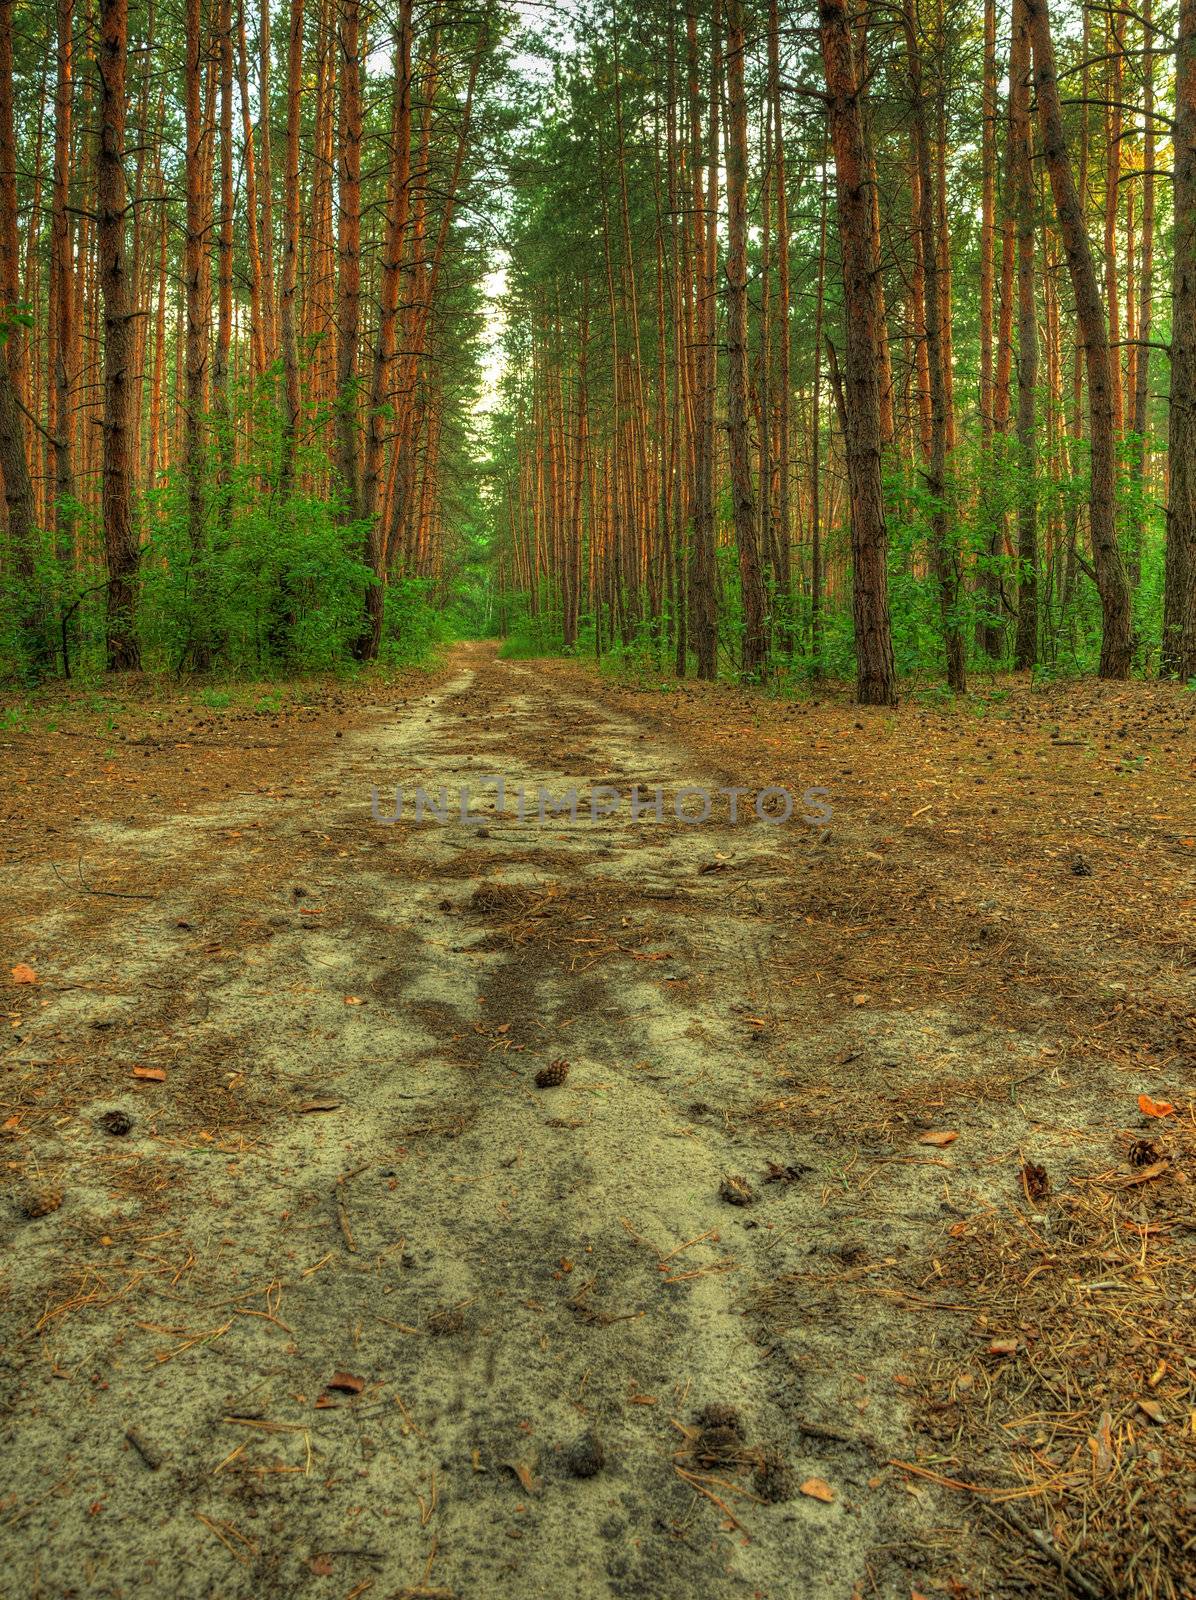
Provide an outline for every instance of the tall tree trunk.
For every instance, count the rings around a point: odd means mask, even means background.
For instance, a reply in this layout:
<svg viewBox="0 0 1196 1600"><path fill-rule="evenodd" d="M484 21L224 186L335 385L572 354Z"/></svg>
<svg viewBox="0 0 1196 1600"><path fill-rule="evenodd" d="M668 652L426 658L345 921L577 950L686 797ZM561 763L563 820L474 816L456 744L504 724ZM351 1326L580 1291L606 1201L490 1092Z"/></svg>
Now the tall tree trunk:
<svg viewBox="0 0 1196 1600"><path fill-rule="evenodd" d="M897 699L888 594L887 537L882 480L881 401L877 357L879 346L877 285L879 269L872 226L869 163L846 0L819 0L820 41L827 88L827 107L835 165L845 313L845 374L843 401L850 500L858 699L866 704L893 705Z"/></svg>
<svg viewBox="0 0 1196 1600"><path fill-rule="evenodd" d="M1138 288L1137 347L1132 426L1135 438L1132 460L1132 472L1136 489L1134 542L1132 579L1140 578L1142 544L1144 539L1150 361L1153 323L1155 199L1155 167L1156 151L1154 92L1154 40L1152 0L1143 0L1143 160L1141 238Z"/></svg>
<svg viewBox="0 0 1196 1600"><path fill-rule="evenodd" d="M18 229L17 172L14 126L13 61L13 0L0 0L0 305L11 311L24 299ZM14 395L22 404L27 400L25 374L26 332L22 323L9 317L6 321L4 357L13 385Z"/></svg>
<svg viewBox="0 0 1196 1600"><path fill-rule="evenodd" d="M232 134L233 49L231 0L217 0L216 41L219 58L220 208L218 238L217 334L212 374L212 405L219 433L217 441L222 486L228 485L233 463L229 393L233 313L234 192Z"/></svg>
<svg viewBox="0 0 1196 1600"><path fill-rule="evenodd" d="M1110 350L1110 386L1115 436L1120 436L1123 426L1122 351L1120 347L1120 320L1117 266L1117 222L1120 194L1124 38L1122 17L1110 7L1106 38L1106 179L1104 217L1105 292Z"/></svg>
<svg viewBox="0 0 1196 1600"><path fill-rule="evenodd" d="M1032 167L1033 147L1029 102L1030 43L1028 21L1023 0L1014 0L1010 79L1011 142L1017 243L1018 338L1018 399L1017 422L1018 462L1018 604L1014 665L1019 670L1031 670L1037 663L1038 610L1038 512L1036 423L1035 410L1039 360L1038 324L1035 291L1035 193Z"/></svg>
<svg viewBox="0 0 1196 1600"><path fill-rule="evenodd" d="M261 154L261 225L262 305L266 365L270 366L279 359L277 310L275 293L273 218L273 185L271 119L271 59L270 0L259 0L259 69L258 90L259 112L259 142Z"/></svg>
<svg viewBox="0 0 1196 1600"><path fill-rule="evenodd" d="M34 491L26 449L25 424L21 409L22 388L21 325L16 314L21 292L17 221L17 200L13 111L12 0L0 0L0 334L5 340L0 359L0 474L3 484L13 571L21 587L20 618L27 667L39 677L50 665L45 608L37 589L37 521Z"/></svg>
<svg viewBox="0 0 1196 1600"><path fill-rule="evenodd" d="M930 541L932 563L937 580L949 686L957 693L966 693L966 651L959 613L961 580L959 548L951 543L948 470L951 412L945 333L947 286L942 273L941 220L936 202L926 121L917 14L912 0L904 16L910 88L910 116L918 173L918 226L921 239L925 290L924 319L931 406L930 448L926 472L927 487L932 501Z"/></svg>
<svg viewBox="0 0 1196 1600"><path fill-rule="evenodd" d="M790 237L779 53L779 24L777 0L769 0L769 87L774 127L773 136L776 192L777 196L778 324L779 363L777 403L777 503L778 541L786 632L790 649L794 642L791 620L792 597L791 590L790 424L792 330L791 325ZM816 351L820 341L815 337Z"/></svg>
<svg viewBox="0 0 1196 1600"><path fill-rule="evenodd" d="M720 0L713 0L711 35L711 64L707 135L707 178L704 225L704 254L701 307L701 445L699 455L699 497L694 529L694 561L691 588L693 607L692 635L697 661L697 677L709 680L715 678L717 657L717 616L715 550L715 415L717 384L717 260L718 252L719 124L721 95Z"/></svg>
<svg viewBox="0 0 1196 1600"><path fill-rule="evenodd" d="M1107 324L1090 243L1066 144L1047 0L1024 0L1030 26L1042 148L1053 194L1085 351L1089 391L1090 469L1089 520L1095 579L1101 601L1103 622L1100 673L1103 678L1122 679L1129 676L1133 652L1132 615L1129 586L1117 539L1115 508L1116 464L1115 418Z"/></svg>
<svg viewBox="0 0 1196 1600"><path fill-rule="evenodd" d="M374 578L366 593L365 619L356 652L365 659L375 659L381 641L386 577L386 533L381 514L382 474L386 435L386 410L390 405L403 254L410 200L413 0L401 0L395 49L391 140L393 153L388 180L386 217L379 294L379 311L373 359L361 503L362 516L368 524L366 557Z"/></svg>
<svg viewBox="0 0 1196 1600"><path fill-rule="evenodd" d="M109 671L139 670L140 653L135 631L139 548L134 515L134 490L137 456L134 401L136 392L134 309L126 243L127 203L123 160L124 154L128 20L128 0L100 0L99 68L100 72L100 133L97 180L97 261L104 315L104 398L102 432L103 462L102 508L108 575L106 618L106 660Z"/></svg>
<svg viewBox="0 0 1196 1600"><path fill-rule="evenodd" d="M1196 0L1180 0L1176 82L1176 118L1174 130L1174 218L1170 410L1169 440L1170 486L1168 505L1162 669L1186 681L1196 678Z"/></svg>
<svg viewBox="0 0 1196 1600"><path fill-rule="evenodd" d="M339 38L341 77L338 252L339 256L339 291L337 397L338 464L347 519L355 520L361 516L361 482L358 420L357 373L360 317L361 153L362 128L359 0L340 0Z"/></svg>
<svg viewBox="0 0 1196 1600"><path fill-rule="evenodd" d="M187 495L187 529L193 567L193 590L196 620L189 653L192 664L202 672L211 666L211 653L208 602L205 447L203 433L209 337L209 310L205 288L204 256L208 248L203 183L207 131L202 101L203 54L202 45L203 20L201 0L187 0L185 16L185 57L184 100L186 148L184 273L186 310L183 466Z"/></svg>
<svg viewBox="0 0 1196 1600"><path fill-rule="evenodd" d="M74 461L75 420L73 394L74 314L74 269L69 208L72 141L74 0L57 0L57 71L55 101L55 133L51 233L51 282L54 340L50 361L54 391L54 432L55 490L54 525L56 557L64 573L73 573L75 564L73 503L75 498Z"/></svg>
<svg viewBox="0 0 1196 1600"><path fill-rule="evenodd" d="M259 229L257 171L250 104L245 16L245 0L238 0L237 23L237 72L241 113L243 154L245 177L245 218L250 304L250 341L252 356L252 373L255 380L261 377L267 365L266 329L263 308L263 275Z"/></svg>
<svg viewBox="0 0 1196 1600"><path fill-rule="evenodd" d="M980 381L979 393L983 482L980 489L981 522L984 540L981 581L985 612L977 631L979 647L994 661L1001 656L1002 638L997 621L1000 604L998 549L1000 522L990 488L994 475L994 390L993 357L995 241L997 147L996 134L997 110L996 0L984 0L984 45L982 99L981 259L980 266Z"/></svg>
<svg viewBox="0 0 1196 1600"><path fill-rule="evenodd" d="M726 0L726 56L728 107L726 154L728 223L727 281L728 439L743 615L742 671L751 678L763 671L767 655L766 608L750 462L748 383L747 244L748 222L747 171L747 106L744 79L744 38L742 0Z"/></svg>
<svg viewBox="0 0 1196 1600"><path fill-rule="evenodd" d="M823 671L822 650L823 619L822 615L823 579L821 468L822 354L827 254L828 196L828 156L827 141L824 135L821 163L819 238L811 399L810 455L811 461L810 490L810 539L811 561L810 596L810 646L814 678L820 679Z"/></svg>
<svg viewBox="0 0 1196 1600"><path fill-rule="evenodd" d="M280 492L284 499L290 494L294 481L296 451L302 408L296 307L301 198L300 175L300 126L303 77L304 0L290 0L288 47L286 138L285 150L283 248L279 326L284 379L284 398Z"/></svg>

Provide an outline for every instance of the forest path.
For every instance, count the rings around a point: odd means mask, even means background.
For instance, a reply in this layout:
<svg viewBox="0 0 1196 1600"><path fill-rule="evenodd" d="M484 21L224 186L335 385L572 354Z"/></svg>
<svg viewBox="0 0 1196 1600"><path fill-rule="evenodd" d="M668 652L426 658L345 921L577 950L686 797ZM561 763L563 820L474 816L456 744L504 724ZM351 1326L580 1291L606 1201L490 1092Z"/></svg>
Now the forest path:
<svg viewBox="0 0 1196 1600"><path fill-rule="evenodd" d="M879 1083L910 1045L912 1023L897 1015L816 1023L821 974L804 968L793 881L829 882L838 870L817 827L728 819L725 797L700 827L671 818L676 791L725 781L629 717L543 668L462 646L441 685L404 712L369 712L286 786L139 827L90 822L89 861L106 851L153 900L89 899L48 910L37 936L61 952L52 996L9 1060L27 1068L66 1059L70 1086L40 1125L39 1167L66 1191L60 1209L13 1226L7 1250L20 1256L9 1300L8 1594L296 1595L758 1597L907 1595L925 1573L959 1563L935 1497L885 1464L914 1454L901 1384L911 1318L891 1299L826 1295L923 1255L954 1209L939 1151L877 1168L866 1186L848 1180L860 1146L851 1131L771 1127L759 1108L789 1074L851 1057ZM414 793L468 786L486 824L413 819ZM560 794L575 784L580 817L514 815L514 788ZM664 789L665 819L630 816L631 785ZM603 783L622 796L612 816L589 820L590 791ZM390 826L371 817L371 784L383 816L399 783L405 814ZM535 1072L559 1059L570 1063L562 1085L537 1090ZM916 1320L923 1352L937 1339L931 1298ZM726 1176L746 1178L752 1204L719 1197ZM113 1138L98 1118L126 1111L132 1130ZM929 1060L927 1014L918 1016L918 1060ZM949 1023L935 1013L939 1048L953 1050ZM507 781L506 810L496 811L493 774ZM831 1503L799 1490L824 1479Z"/></svg>

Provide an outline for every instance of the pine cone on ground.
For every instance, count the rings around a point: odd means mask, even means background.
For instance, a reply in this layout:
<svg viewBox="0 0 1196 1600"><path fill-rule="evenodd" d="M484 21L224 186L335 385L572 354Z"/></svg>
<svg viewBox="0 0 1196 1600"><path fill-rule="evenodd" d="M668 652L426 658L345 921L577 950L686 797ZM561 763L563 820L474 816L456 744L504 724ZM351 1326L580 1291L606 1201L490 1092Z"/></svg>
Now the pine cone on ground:
<svg viewBox="0 0 1196 1600"><path fill-rule="evenodd" d="M569 1069L569 1063L562 1059L558 1059L538 1071L535 1077L535 1085L539 1088L549 1088L558 1086L564 1083L568 1075Z"/></svg>

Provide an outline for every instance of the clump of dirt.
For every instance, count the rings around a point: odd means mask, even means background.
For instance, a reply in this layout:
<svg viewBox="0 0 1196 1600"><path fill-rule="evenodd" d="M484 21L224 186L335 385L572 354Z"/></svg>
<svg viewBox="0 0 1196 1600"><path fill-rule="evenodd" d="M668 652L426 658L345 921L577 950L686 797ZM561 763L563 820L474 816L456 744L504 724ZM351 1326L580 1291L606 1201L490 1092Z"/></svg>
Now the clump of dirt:
<svg viewBox="0 0 1196 1600"><path fill-rule="evenodd" d="M744 1207L753 1203L756 1197L748 1181L743 1176L732 1174L724 1174L720 1182L719 1189L720 1198L726 1203L738 1207Z"/></svg>
<svg viewBox="0 0 1196 1600"><path fill-rule="evenodd" d="M579 1479L588 1479L597 1475L606 1464L606 1451L600 1438L594 1432L587 1432L571 1443L563 1453L563 1463L566 1471L572 1476Z"/></svg>

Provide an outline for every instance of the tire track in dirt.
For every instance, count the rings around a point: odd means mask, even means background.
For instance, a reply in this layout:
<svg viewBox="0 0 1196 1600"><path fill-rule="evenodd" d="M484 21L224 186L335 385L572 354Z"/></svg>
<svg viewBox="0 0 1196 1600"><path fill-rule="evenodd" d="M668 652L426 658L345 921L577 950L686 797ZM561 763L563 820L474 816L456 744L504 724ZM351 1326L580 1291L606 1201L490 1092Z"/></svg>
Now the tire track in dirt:
<svg viewBox="0 0 1196 1600"><path fill-rule="evenodd" d="M122 843L156 865L164 893L152 907L113 905L85 943L69 907L47 916L62 953L62 984L15 1061L26 1070L65 1057L79 1070L39 1129L41 1166L67 1193L60 1211L11 1228L7 1528L18 1592L102 1594L403 1593L471 1597L906 1594L936 1542L932 1503L877 1467L906 1450L904 1410L890 1394L900 1352L887 1319L831 1320L799 1282L811 1254L859 1260L859 1206L826 1206L844 1156L823 1135L769 1134L745 1115L771 1088L757 1005L777 1002L768 893L817 842L804 827L631 821L626 803L606 821L373 822L369 788L459 786L499 772L514 786L702 784L681 751L649 742L639 724L476 647L460 651L461 672L398 721L381 717L346 737L308 792L172 820L126 841L93 824L96 847ZM110 1087L146 1058L165 1062L166 1084L123 1098ZM135 1121L124 1143L96 1131L96 1117L117 1106ZM726 1175L746 1177L756 1202L741 1208L719 1198ZM564 1085L536 1090L534 1072L557 1058L571 1063ZM810 1476L833 1484L831 1505L796 1492Z"/></svg>

